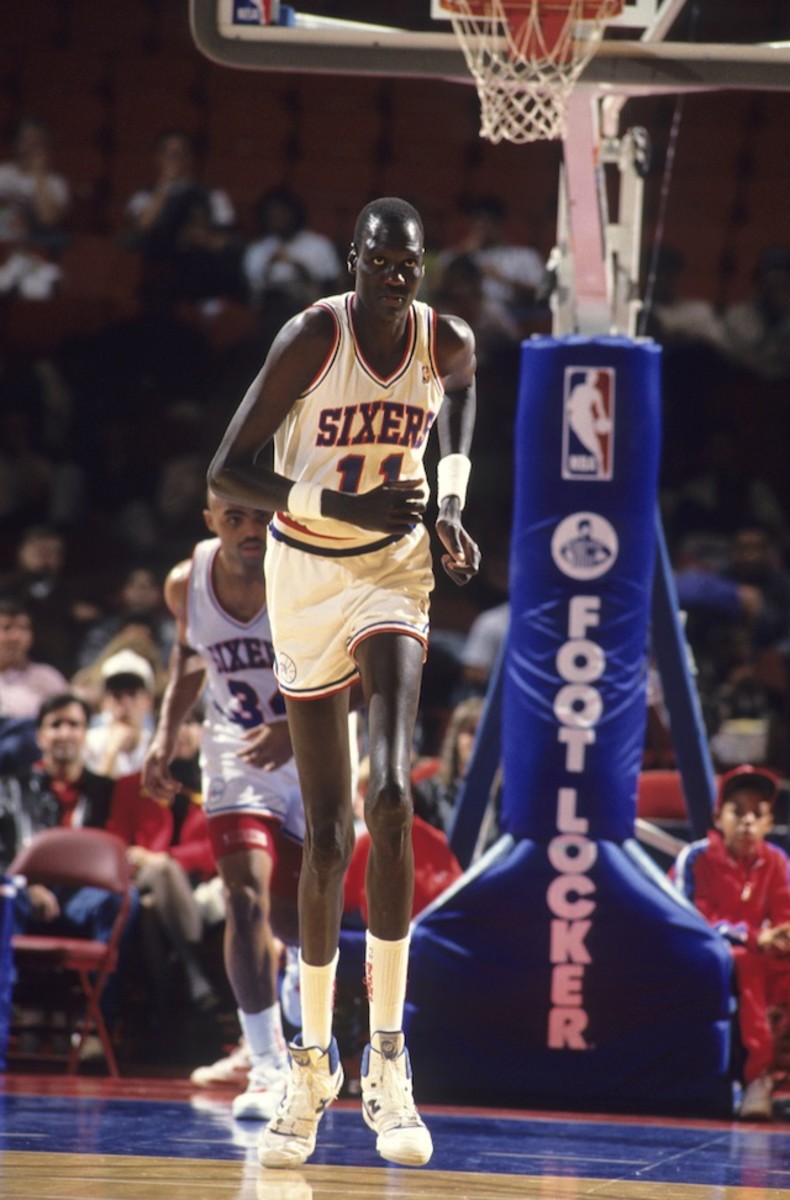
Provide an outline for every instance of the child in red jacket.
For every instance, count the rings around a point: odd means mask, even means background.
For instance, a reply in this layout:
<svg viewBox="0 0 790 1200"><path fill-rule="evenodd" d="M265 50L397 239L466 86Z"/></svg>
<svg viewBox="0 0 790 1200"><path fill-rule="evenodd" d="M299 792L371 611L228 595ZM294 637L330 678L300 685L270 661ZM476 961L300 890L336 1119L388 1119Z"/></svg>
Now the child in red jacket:
<svg viewBox="0 0 790 1200"><path fill-rule="evenodd" d="M790 997L790 887L787 855L763 839L765 804L773 805L779 782L772 772L760 767L740 766L720 777L713 827L707 837L684 848L672 871L675 884L732 946L737 983L739 1028L746 1057L743 1072L745 1088L739 1114L743 1119L771 1119L773 1082L771 1071L774 1049L768 1009Z"/></svg>

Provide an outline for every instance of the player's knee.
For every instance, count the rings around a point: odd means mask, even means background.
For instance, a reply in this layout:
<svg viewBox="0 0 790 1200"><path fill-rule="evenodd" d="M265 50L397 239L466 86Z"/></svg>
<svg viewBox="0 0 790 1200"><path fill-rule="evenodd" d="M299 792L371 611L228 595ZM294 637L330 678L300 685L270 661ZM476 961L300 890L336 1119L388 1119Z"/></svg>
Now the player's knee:
<svg viewBox="0 0 790 1200"><path fill-rule="evenodd" d="M365 805L365 817L367 826L374 841L381 839L401 838L410 830L413 809L410 789L404 781L392 776L380 785L368 787Z"/></svg>
<svg viewBox="0 0 790 1200"><path fill-rule="evenodd" d="M260 889L250 882L237 881L225 886L225 893L227 918L237 930L242 932L258 924L267 917L268 907L267 898Z"/></svg>
<svg viewBox="0 0 790 1200"><path fill-rule="evenodd" d="M304 847L304 855L308 868L320 879L344 874L350 861L353 848L353 828L348 822L320 822L313 826L305 840Z"/></svg>

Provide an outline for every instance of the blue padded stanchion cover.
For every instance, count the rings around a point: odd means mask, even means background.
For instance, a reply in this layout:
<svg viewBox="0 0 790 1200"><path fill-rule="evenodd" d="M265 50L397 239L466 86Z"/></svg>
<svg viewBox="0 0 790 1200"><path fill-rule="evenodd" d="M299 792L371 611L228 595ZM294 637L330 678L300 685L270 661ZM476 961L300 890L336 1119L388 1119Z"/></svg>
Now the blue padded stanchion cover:
<svg viewBox="0 0 790 1200"><path fill-rule="evenodd" d="M450 1099L463 1093L506 1103L575 1103L723 1112L730 1106L729 1051L731 972L730 952L696 912L680 902L633 843L637 778L644 746L651 591L655 556L655 512L660 446L660 350L653 342L618 338L539 338L523 343L515 454L515 493L511 556L511 622L504 667L502 743L503 791L501 826L516 845L491 871L474 875L414 924L408 1012L409 1035L419 1093Z"/></svg>

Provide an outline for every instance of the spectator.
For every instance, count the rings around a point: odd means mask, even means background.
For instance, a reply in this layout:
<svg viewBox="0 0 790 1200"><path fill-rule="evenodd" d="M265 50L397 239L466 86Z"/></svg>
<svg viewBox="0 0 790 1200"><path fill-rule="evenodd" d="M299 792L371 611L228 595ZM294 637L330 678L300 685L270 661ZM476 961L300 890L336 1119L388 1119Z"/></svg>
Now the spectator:
<svg viewBox="0 0 790 1200"><path fill-rule="evenodd" d="M16 596L24 600L32 614L35 636L32 651L37 658L50 663L68 677L76 666L76 648L85 625L100 616L100 609L68 580L66 573L66 539L55 527L35 524L24 531L17 546L15 568L0 577L0 593Z"/></svg>
<svg viewBox="0 0 790 1200"><path fill-rule="evenodd" d="M50 296L60 280L60 269L50 259L62 250L67 241L64 226L70 205L70 191L65 179L51 170L51 133L45 122L38 117L26 116L17 124L14 140L14 158L0 164L0 245L5 245L8 255L0 273L0 293L15 291L24 299L41 299Z"/></svg>
<svg viewBox="0 0 790 1200"><path fill-rule="evenodd" d="M414 812L436 828L447 831L451 824L456 796L468 768L483 707L483 698L474 696L461 701L453 710L442 744L438 767L435 773L413 784Z"/></svg>
<svg viewBox="0 0 790 1200"><path fill-rule="evenodd" d="M265 193L254 207L256 234L245 250L243 265L253 303L262 313L266 327L274 332L290 317L323 295L338 290L342 267L337 251L329 238L308 228L306 208L300 198L288 188L278 186Z"/></svg>
<svg viewBox="0 0 790 1200"><path fill-rule="evenodd" d="M505 308L517 322L534 305L537 291L543 281L545 268L541 255L533 248L509 242L504 235L509 213L505 204L498 196L482 196L468 205L469 228L459 243L439 255L436 265L437 275L433 283L433 290L441 292L443 285L442 278L450 261L460 254L470 255L482 273L484 293L487 299Z"/></svg>
<svg viewBox="0 0 790 1200"><path fill-rule="evenodd" d="M74 693L65 690L46 698L36 715L37 739L40 757L31 768L0 778L0 868L6 868L21 848L36 833L43 829L64 826L105 828L109 816L114 784L108 777L99 776L85 765L86 736L91 713L90 707Z"/></svg>
<svg viewBox="0 0 790 1200"><path fill-rule="evenodd" d="M757 602L751 625L752 640L756 648L776 646L786 641L790 635L790 573L782 566L781 551L770 529L755 522L740 524L730 540L729 559L725 575L739 590L754 589L757 594Z"/></svg>
<svg viewBox="0 0 790 1200"><path fill-rule="evenodd" d="M765 249L760 256L754 270L755 293L749 299L729 307L723 316L723 352L730 361L767 380L780 380L790 378L790 247L772 246Z"/></svg>
<svg viewBox="0 0 790 1200"><path fill-rule="evenodd" d="M504 304L486 294L484 274L473 254L461 253L447 260L428 301L440 311L458 316L467 321L475 333L478 369L486 367L490 362L499 363L503 354L516 360L521 338L519 326Z"/></svg>
<svg viewBox="0 0 790 1200"><path fill-rule="evenodd" d="M89 627L83 640L79 654L79 666L84 667L100 657L112 640L124 631L139 626L151 636L163 662L167 662L174 638L174 624L164 604L162 584L157 572L148 566L140 564L131 567L125 574L117 593L115 610L100 619Z"/></svg>
<svg viewBox="0 0 790 1200"><path fill-rule="evenodd" d="M21 848L39 831L60 826L106 828L114 787L112 780L92 772L85 764L85 744L91 708L74 693L64 691L46 699L36 715L36 729L40 758L31 767L0 777L0 874L7 868ZM119 896L94 887L50 889L38 884L20 889L15 900L15 925L17 932L53 933L107 941L121 901ZM102 1011L109 1026L116 1014L128 936L136 910L136 894L122 943L119 965L102 996Z"/></svg>
<svg viewBox="0 0 790 1200"><path fill-rule="evenodd" d="M684 847L671 872L676 886L730 945L733 953L738 995L738 1026L745 1056L743 1067L744 1091L739 1114L742 1119L770 1120L772 1109L774 1045L768 1013L770 1005L790 998L790 887L785 853L763 839L765 803L774 804L778 789L777 777L765 769L744 765L720 777L713 827L706 838Z"/></svg>
<svg viewBox="0 0 790 1200"><path fill-rule="evenodd" d="M701 660L698 686L714 767L722 771L747 762L780 767L784 758L785 729L782 720L782 695L760 675L746 626L742 624L712 626L707 641L708 654Z"/></svg>
<svg viewBox="0 0 790 1200"><path fill-rule="evenodd" d="M126 212L130 230L127 243L141 252L148 268L143 285L143 299L155 305L202 301L220 296L245 297L245 290L241 265L241 248L235 236L235 213L231 200L225 192L201 183L195 174L195 147L189 135L182 131L170 130L161 134L156 143L156 175L152 184L134 193L127 204Z"/></svg>
<svg viewBox="0 0 790 1200"><path fill-rule="evenodd" d="M698 557L701 548L710 566L725 566L728 539L736 529L747 523L756 523L769 530L780 545L786 546L788 521L782 503L772 488L751 470L743 452L742 443L735 428L717 421L715 428L709 429L707 438L695 456L695 472L683 482L665 492L662 498L662 510L674 561L680 568L691 553Z"/></svg>
<svg viewBox="0 0 790 1200"><path fill-rule="evenodd" d="M153 999L152 1023L161 1027L173 1011L173 1001L178 995L177 981L172 974L173 958L182 973L190 1003L202 1012L214 1011L219 1001L201 963L200 946L204 931L203 917L193 889L216 876L216 864L202 807L200 772L198 761L202 716L196 708L181 725L171 770L182 786L165 801L151 797L143 788L141 772L120 778L116 784L107 828L129 844L128 856L141 900L139 923L147 980Z"/></svg>
<svg viewBox="0 0 790 1200"><path fill-rule="evenodd" d="M510 601L506 600L479 613L473 622L466 636L461 652L461 690L472 695L484 696L510 624Z"/></svg>
<svg viewBox="0 0 790 1200"><path fill-rule="evenodd" d="M155 690L155 676L149 660L131 649L123 649L106 659L100 668L104 689L100 715L93 720L87 735L86 748L86 762L93 769L114 779L140 771L152 736L153 728L152 716Z"/></svg>
<svg viewBox="0 0 790 1200"><path fill-rule="evenodd" d="M12 597L0 597L0 716L16 718L34 718L44 700L57 693L65 691L69 685L63 675L54 666L31 660L30 653L33 642L33 626L31 614L25 603Z"/></svg>

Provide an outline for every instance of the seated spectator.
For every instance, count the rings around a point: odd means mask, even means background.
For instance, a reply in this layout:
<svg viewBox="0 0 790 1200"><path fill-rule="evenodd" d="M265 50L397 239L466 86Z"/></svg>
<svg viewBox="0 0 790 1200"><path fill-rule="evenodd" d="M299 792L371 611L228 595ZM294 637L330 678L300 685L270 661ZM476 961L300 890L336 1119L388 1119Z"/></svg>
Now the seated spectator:
<svg viewBox="0 0 790 1200"><path fill-rule="evenodd" d="M534 304L537 292L544 279L545 268L542 256L533 248L511 242L505 236L508 214L507 205L497 196L483 196L467 205L468 230L460 242L441 253L437 258L432 288L433 292L441 292L443 275L450 261L461 254L470 256L482 273L484 294L488 300L505 309L518 322Z"/></svg>
<svg viewBox="0 0 790 1200"><path fill-rule="evenodd" d="M40 757L31 767L0 777L0 874L7 868L21 848L39 831L60 826L105 828L110 814L114 787L113 781L90 770L85 763L85 747L91 708L73 692L65 691L45 699L36 716L36 732ZM47 933L107 940L122 900L116 895L94 887L50 889L41 885L20 888L15 901L15 924L16 932ZM119 992L126 956L127 941L136 911L136 896L122 943L119 964L102 997L102 1010L109 1026L117 1014Z"/></svg>
<svg viewBox="0 0 790 1200"><path fill-rule="evenodd" d="M699 693L714 767L721 772L748 762L779 768L785 759L785 723L783 719L783 697L761 674L752 648L748 629L742 625L713 626L709 633L708 648L711 653L701 660L698 678Z"/></svg>
<svg viewBox="0 0 790 1200"><path fill-rule="evenodd" d="M141 900L139 923L148 984L153 998L153 1024L161 1024L173 1013L178 991L171 968L173 955L182 973L189 1001L203 1013L217 1007L218 1000L200 961L200 944L204 933L203 917L193 889L216 876L216 866L200 795L201 780L198 760L202 716L196 709L181 725L171 771L183 786L165 802L153 798L144 791L140 771L117 780L107 827L129 844L128 854Z"/></svg>
<svg viewBox="0 0 790 1200"><path fill-rule="evenodd" d="M707 837L684 848L671 871L675 885L729 944L733 953L738 995L738 1025L745 1058L743 1065L744 1090L739 1114L742 1119L769 1120L772 1114L774 1045L768 1008L790 1002L790 890L786 854L763 839L765 803L774 804L778 789L777 777L765 769L744 765L720 777L713 826Z"/></svg>
<svg viewBox="0 0 790 1200"><path fill-rule="evenodd" d="M93 720L87 734L86 745L86 762L95 771L115 779L141 771L146 752L153 733L153 709L156 684L153 669L147 659L131 650L125 649L107 658L100 667L104 690L100 712Z"/></svg>
<svg viewBox="0 0 790 1200"><path fill-rule="evenodd" d="M723 353L732 362L767 380L779 380L790 378L790 247L770 246L761 253L754 270L754 294L745 301L732 305L725 311L722 322L723 331L722 344Z"/></svg>
<svg viewBox="0 0 790 1200"><path fill-rule="evenodd" d="M683 482L663 493L662 510L673 562L679 567L685 565L682 557L696 546L703 546L710 565L724 567L728 540L737 529L748 524L757 524L768 530L780 547L786 548L788 523L783 504L772 487L751 469L744 457L742 443L735 428L724 424L717 418L715 426L709 429L707 437L697 450L694 459L694 472Z"/></svg>
<svg viewBox="0 0 790 1200"><path fill-rule="evenodd" d="M35 718L43 701L54 694L67 690L68 684L63 675L52 665L31 660L30 653L34 638L31 613L23 600L0 596L0 716L16 718Z"/></svg>
<svg viewBox="0 0 790 1200"><path fill-rule="evenodd" d="M87 666L102 655L111 641L123 631L139 625L153 638L163 662L167 662L174 638L174 624L164 603L162 583L158 575L151 567L140 564L132 567L126 572L114 601L114 610L90 626L87 630L80 649L78 663L80 667Z"/></svg>
<svg viewBox="0 0 790 1200"><path fill-rule="evenodd" d="M444 831L448 831L452 819L457 792L468 768L483 707L483 698L474 696L460 702L453 710L442 744L438 766L436 772L413 784L414 812L432 826Z"/></svg>
<svg viewBox="0 0 790 1200"><path fill-rule="evenodd" d="M461 666L462 670L460 690L471 695L484 696L508 630L510 621L510 602L506 600L478 614L467 633L461 652Z"/></svg>
<svg viewBox="0 0 790 1200"><path fill-rule="evenodd" d="M439 311L460 317L468 323L474 332L478 367L485 367L490 360L509 352L516 356L521 339L520 327L502 303L486 295L483 272L472 254L460 254L446 261L430 297L430 303Z"/></svg>
<svg viewBox="0 0 790 1200"><path fill-rule="evenodd" d="M343 268L335 246L329 238L308 228L306 208L300 198L288 188L278 187L267 191L256 204L253 213L256 230L244 253L243 266L253 304L261 311L267 328L278 329L286 319L298 312L320 297L338 290Z"/></svg>
<svg viewBox="0 0 790 1200"><path fill-rule="evenodd" d="M783 565L780 547L770 528L752 520L740 522L726 541L722 555L709 563L704 559L685 561L675 572L675 582L680 604L690 615L690 632L693 638L696 613L701 613L700 620L703 624L715 618L723 622L744 623L749 629L753 648L758 649L779 646L790 636L790 573Z"/></svg>
<svg viewBox="0 0 790 1200"><path fill-rule="evenodd" d="M0 293L15 292L24 299L44 299L53 293L61 278L60 268L50 260L63 249L67 241L65 222L70 206L70 191L65 179L52 170L52 142L49 127L41 118L26 116L18 123L14 138L14 157L0 164L0 248L5 247L7 254L0 272Z"/></svg>
<svg viewBox="0 0 790 1200"><path fill-rule="evenodd" d="M6 868L29 838L41 830L61 826L105 828L109 817L114 786L113 781L90 770L85 763L85 746L91 708L74 693L65 690L46 698L35 715L39 758L29 769L4 776L0 781L0 868Z"/></svg>
<svg viewBox="0 0 790 1200"><path fill-rule="evenodd" d="M67 546L65 537L55 527L34 524L22 533L16 551L16 563L14 568L0 576L0 594L22 598L32 614L35 638L32 650L35 657L51 664L68 677L75 670L77 645L88 622L100 617L100 609L69 580L67 573Z"/></svg>
<svg viewBox="0 0 790 1200"><path fill-rule="evenodd" d="M225 192L200 182L195 174L195 147L189 135L182 131L170 130L161 134L156 143L156 174L152 184L135 192L127 204L126 212L129 226L128 245L139 250L150 268L143 284L143 299L158 307L183 302L198 302L222 296L243 298L246 294L241 266L241 247L235 235L236 218L232 203Z"/></svg>

